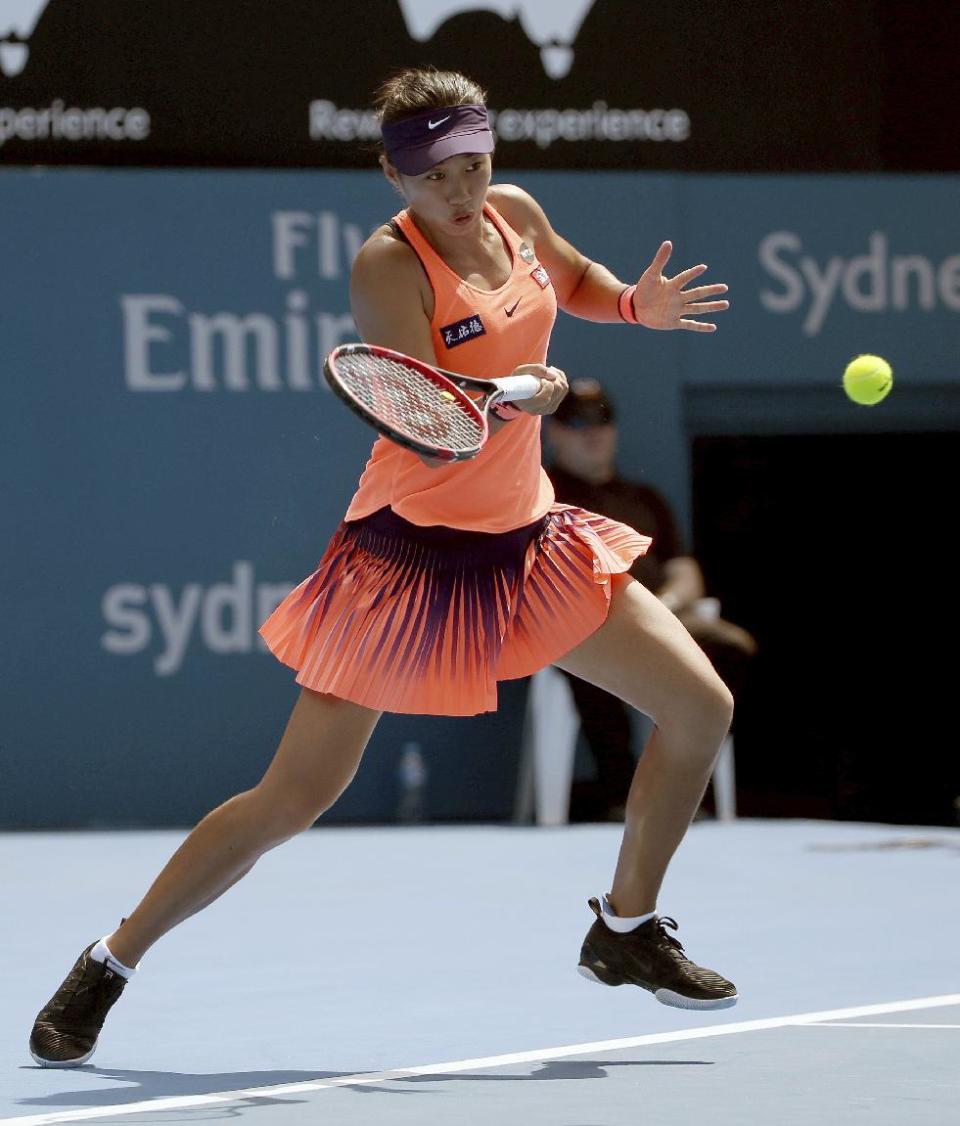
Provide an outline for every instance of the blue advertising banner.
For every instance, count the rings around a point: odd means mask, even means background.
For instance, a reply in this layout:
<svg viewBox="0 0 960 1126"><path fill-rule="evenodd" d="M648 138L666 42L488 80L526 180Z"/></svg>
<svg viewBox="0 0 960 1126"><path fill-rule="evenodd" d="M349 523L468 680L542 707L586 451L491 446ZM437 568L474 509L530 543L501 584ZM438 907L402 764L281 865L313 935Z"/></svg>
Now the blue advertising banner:
<svg viewBox="0 0 960 1126"><path fill-rule="evenodd" d="M293 678L259 644L256 627L289 588L312 570L353 493L372 435L325 389L321 359L336 344L355 337L346 289L351 261L370 231L401 206L377 172L34 171L0 173L0 337L4 406L0 419L3 522L3 648L0 662L1 825L185 824L261 776L296 694ZM538 196L559 232L627 280L635 280L665 237L676 245L669 273L704 260L729 287L732 306L714 335L681 334L559 320L550 359L572 375L604 380L620 408L623 473L654 480L689 518L686 394L737 388L768 402L770 431L804 421L784 418L799 387L830 406L810 425L855 428L912 425L897 407L924 397L926 414L943 425L951 406L923 389L960 381L960 224L955 177L738 177L540 172L511 177ZM396 767L404 745L420 742L430 769L431 816L508 817L518 761L524 685L504 685L499 713L470 720L384 718L357 779L330 819L390 818L397 802ZM886 355L897 370L897 388L881 413L851 406L838 389L843 365L864 350Z"/></svg>

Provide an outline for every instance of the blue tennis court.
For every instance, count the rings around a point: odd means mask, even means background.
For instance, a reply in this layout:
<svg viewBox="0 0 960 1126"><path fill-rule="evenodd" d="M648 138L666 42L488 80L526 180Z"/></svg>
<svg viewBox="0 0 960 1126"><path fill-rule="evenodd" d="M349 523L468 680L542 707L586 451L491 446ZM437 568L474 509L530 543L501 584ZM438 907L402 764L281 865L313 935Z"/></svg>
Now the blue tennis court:
<svg viewBox="0 0 960 1126"><path fill-rule="evenodd" d="M108 1022L92 1063L73 1071L40 1070L25 1049L31 1021L82 946L107 928L183 836L174 832L5 835L0 841L16 932L7 935L1 1117L4 1126L78 1121L187 1122L240 1117L255 1123L455 1123L523 1122L570 1126L617 1126L642 1120L671 1125L702 1118L718 1124L870 1121L882 1125L950 1122L960 1101L956 1056L960 1014L955 948L960 831L847 823L756 820L694 823L669 873L660 909L676 915L690 956L731 976L743 998L734 1010L695 1014L665 1008L637 989L600 989L575 973L579 945L591 918L584 901L602 887L620 839L617 826L317 829L268 855L230 895L168 936L149 955Z"/></svg>

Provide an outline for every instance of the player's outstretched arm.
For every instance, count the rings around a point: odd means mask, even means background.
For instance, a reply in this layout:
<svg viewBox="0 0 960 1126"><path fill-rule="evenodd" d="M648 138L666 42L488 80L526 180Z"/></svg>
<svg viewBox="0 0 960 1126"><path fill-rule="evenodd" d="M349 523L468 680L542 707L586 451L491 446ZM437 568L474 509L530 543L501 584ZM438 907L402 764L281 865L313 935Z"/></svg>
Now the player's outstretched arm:
<svg viewBox="0 0 960 1126"><path fill-rule="evenodd" d="M559 306L572 315L601 323L638 323L650 328L665 330L678 329L700 332L715 332L716 324L695 318L724 311L730 303L719 296L728 292L723 283L685 288L708 269L703 263L669 278L663 272L672 252L672 243L664 242L634 287L620 280L606 267L589 259L555 231L542 208L528 193L515 186L498 185L490 191L490 200L532 247L551 277Z"/></svg>

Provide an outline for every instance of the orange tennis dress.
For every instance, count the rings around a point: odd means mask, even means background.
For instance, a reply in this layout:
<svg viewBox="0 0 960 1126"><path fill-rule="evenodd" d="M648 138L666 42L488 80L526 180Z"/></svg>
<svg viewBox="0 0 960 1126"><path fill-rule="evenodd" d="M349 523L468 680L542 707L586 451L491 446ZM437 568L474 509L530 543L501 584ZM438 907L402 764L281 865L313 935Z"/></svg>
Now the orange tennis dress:
<svg viewBox="0 0 960 1126"><path fill-rule="evenodd" d="M380 436L376 441L354 497L316 570L288 595L259 630L277 659L297 670L297 683L378 710L414 714L470 715L497 709L497 681L527 676L558 659L599 628L608 613L611 574L626 571L652 540L628 526L582 509L555 503L552 486L541 465L540 417L522 413L492 436L475 459L430 469L411 452ZM544 363L558 304L548 274L531 249L489 203L484 215L500 234L512 260L511 274L497 291L478 290L456 275L430 245L407 210L392 221L419 257L434 291L435 307L431 323L438 364L446 369L484 378L507 375L524 363Z"/></svg>

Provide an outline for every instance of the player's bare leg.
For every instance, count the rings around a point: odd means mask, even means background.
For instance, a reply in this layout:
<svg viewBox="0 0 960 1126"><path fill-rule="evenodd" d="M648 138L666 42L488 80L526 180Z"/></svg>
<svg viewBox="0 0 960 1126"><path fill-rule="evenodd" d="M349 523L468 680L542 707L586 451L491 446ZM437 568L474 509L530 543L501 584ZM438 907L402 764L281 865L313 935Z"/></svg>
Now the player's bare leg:
<svg viewBox="0 0 960 1126"><path fill-rule="evenodd" d="M700 803L722 741L731 723L733 699L706 657L675 617L641 584L626 575L614 575L608 620L591 636L555 664L608 691L650 716L656 725L636 769L627 800L625 830L609 900L620 916L638 916L654 911L664 874Z"/></svg>
<svg viewBox="0 0 960 1126"><path fill-rule="evenodd" d="M704 655L673 615L643 586L626 575L613 576L610 612L603 626L557 664L611 692L652 717L656 726L636 769L627 800L625 827L613 883L605 906L595 897L588 902L596 917L581 946L579 971L591 980L610 986L632 984L648 991L664 1004L688 1009L720 1009L737 1003L736 985L714 971L695 964L667 928L676 929L676 921L654 914L663 876L698 807L732 715L732 697Z"/></svg>
<svg viewBox="0 0 960 1126"><path fill-rule="evenodd" d="M207 906L245 875L264 852L307 828L334 803L352 779L380 713L333 697L304 690L295 706L274 759L259 785L234 797L203 818L171 858L133 913L105 942L93 943L83 951L63 983L37 1017L30 1036L30 1054L44 1067L78 1067L93 1056L105 1018L125 986L126 980L146 950L175 925Z"/></svg>
<svg viewBox="0 0 960 1126"><path fill-rule="evenodd" d="M106 941L114 956L128 966L136 965L148 948L170 929L214 901L248 872L263 853L304 830L333 805L352 780L380 713L343 700L304 689L299 697L271 765L257 786L232 798L206 816L179 847L131 915Z"/></svg>

